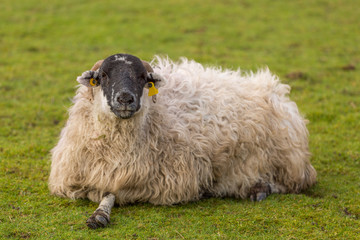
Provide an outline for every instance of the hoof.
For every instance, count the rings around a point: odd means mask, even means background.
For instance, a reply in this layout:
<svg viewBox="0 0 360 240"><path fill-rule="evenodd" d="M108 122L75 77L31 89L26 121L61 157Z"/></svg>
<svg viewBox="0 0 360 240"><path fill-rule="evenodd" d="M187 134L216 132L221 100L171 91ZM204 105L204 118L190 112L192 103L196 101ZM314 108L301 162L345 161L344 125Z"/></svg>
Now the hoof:
<svg viewBox="0 0 360 240"><path fill-rule="evenodd" d="M271 188L269 184L267 183L257 183L251 188L250 189L250 200L254 202L255 201L260 201L264 200L268 196L271 194Z"/></svg>
<svg viewBox="0 0 360 240"><path fill-rule="evenodd" d="M99 210L96 210L86 222L86 224L89 228L94 229L107 226L110 222L110 215L103 211L98 209Z"/></svg>

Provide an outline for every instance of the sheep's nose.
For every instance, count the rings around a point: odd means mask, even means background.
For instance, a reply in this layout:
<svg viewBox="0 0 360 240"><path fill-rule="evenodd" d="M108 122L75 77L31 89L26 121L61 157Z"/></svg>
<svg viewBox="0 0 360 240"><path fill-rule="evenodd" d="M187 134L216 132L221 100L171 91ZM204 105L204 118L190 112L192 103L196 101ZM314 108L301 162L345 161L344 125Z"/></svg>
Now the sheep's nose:
<svg viewBox="0 0 360 240"><path fill-rule="evenodd" d="M117 97L117 101L121 104L126 104L128 105L133 103L134 101L134 97L131 93L125 92L121 92L119 96Z"/></svg>

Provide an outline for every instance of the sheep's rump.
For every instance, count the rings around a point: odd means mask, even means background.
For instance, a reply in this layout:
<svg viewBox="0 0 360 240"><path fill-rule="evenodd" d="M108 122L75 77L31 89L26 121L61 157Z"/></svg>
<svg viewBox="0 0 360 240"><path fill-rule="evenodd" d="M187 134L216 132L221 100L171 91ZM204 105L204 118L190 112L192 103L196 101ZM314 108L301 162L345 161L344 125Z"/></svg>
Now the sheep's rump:
<svg viewBox="0 0 360 240"><path fill-rule="evenodd" d="M51 192L61 196L73 198L88 198L93 201L100 201L104 192L113 192L119 204L141 201L146 201L156 204L171 204L199 199L204 193L216 196L248 197L250 188L259 182L270 183L273 192L287 192L296 193L310 186L315 182L316 172L309 162L308 135L304 118L299 114L296 104L288 99L290 87L282 83L266 69L244 75L239 71L223 70L219 68L205 67L196 62L183 59L178 63L174 63L167 59L156 58L154 62L154 71L166 78L166 84L159 91L157 103L152 103L147 96L147 90L144 90L141 112L132 119L120 120L102 115L97 109L97 92L92 102L89 97L89 93L85 85L79 88L67 123L61 134L60 143L52 150L52 167L49 182Z"/></svg>

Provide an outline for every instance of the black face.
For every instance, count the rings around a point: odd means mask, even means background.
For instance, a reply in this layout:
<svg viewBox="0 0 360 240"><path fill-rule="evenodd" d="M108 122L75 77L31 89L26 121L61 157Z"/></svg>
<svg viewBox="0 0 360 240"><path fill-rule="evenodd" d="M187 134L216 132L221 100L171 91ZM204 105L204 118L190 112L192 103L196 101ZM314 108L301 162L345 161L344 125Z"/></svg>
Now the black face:
<svg viewBox="0 0 360 240"><path fill-rule="evenodd" d="M145 84L147 83L147 72L140 59L134 56L126 54L116 54L105 59L99 70L100 84L112 112L118 117L124 119L132 117L141 107L140 102Z"/></svg>

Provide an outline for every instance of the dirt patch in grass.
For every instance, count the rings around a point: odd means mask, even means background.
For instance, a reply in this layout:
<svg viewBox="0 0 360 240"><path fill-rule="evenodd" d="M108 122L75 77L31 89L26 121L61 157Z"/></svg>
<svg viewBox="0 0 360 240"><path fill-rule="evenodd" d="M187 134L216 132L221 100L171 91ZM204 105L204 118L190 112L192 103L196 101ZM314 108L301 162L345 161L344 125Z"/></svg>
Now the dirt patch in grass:
<svg viewBox="0 0 360 240"><path fill-rule="evenodd" d="M350 212L348 208L346 207L342 210L345 215L356 219L357 221L359 218L360 214L358 213L354 213Z"/></svg>
<svg viewBox="0 0 360 240"><path fill-rule="evenodd" d="M352 71L356 70L356 66L353 64L347 64L349 65L342 66L341 69L345 71Z"/></svg>
<svg viewBox="0 0 360 240"><path fill-rule="evenodd" d="M296 72L291 72L287 74L286 73L286 77L292 80L302 79L306 78L306 74L304 72L298 71L294 71Z"/></svg>

